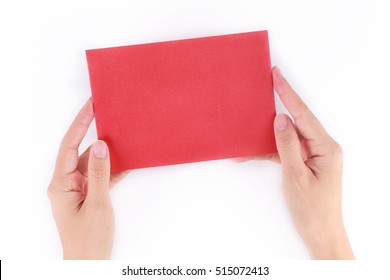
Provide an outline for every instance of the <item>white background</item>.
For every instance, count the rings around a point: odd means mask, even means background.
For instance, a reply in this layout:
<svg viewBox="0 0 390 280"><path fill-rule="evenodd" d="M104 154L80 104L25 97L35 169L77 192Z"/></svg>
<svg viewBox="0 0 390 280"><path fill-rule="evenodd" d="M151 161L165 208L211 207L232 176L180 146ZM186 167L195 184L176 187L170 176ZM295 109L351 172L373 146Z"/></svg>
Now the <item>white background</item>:
<svg viewBox="0 0 390 280"><path fill-rule="evenodd" d="M200 1L45 1L3 1L0 5L0 229L0 259L58 259L62 257L60 243L46 194L46 188L50 181L59 144L72 119L90 95L85 49L269 29L272 64L277 64L333 137L342 145L345 155L343 206L346 227L357 258L367 260L388 258L390 247L390 202L389 164L390 152L389 84L390 46L389 33L390 19L387 1ZM135 170L111 192L116 218L116 233L112 258L143 261L243 263L263 259L308 259L308 254L292 225L282 196L280 166L269 162L250 162L239 164L226 160ZM94 124L81 146L82 151L97 139ZM277 98L278 111L285 111Z"/></svg>

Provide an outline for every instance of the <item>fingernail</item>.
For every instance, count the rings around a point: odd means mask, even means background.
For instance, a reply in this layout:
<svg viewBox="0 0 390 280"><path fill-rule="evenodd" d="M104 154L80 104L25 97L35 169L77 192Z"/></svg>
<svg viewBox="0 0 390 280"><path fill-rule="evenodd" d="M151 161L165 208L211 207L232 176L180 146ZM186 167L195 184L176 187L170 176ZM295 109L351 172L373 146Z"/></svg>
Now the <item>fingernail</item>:
<svg viewBox="0 0 390 280"><path fill-rule="evenodd" d="M276 66L274 67L277 74L277 75L281 77L285 80L285 78L283 74L278 66Z"/></svg>
<svg viewBox="0 0 390 280"><path fill-rule="evenodd" d="M88 98L87 100L83 106L84 107L88 106L90 102L91 104L92 101L92 97Z"/></svg>
<svg viewBox="0 0 390 280"><path fill-rule="evenodd" d="M276 131L281 131L285 130L288 126L288 118L287 116L283 114L280 114L276 116L275 121L275 127Z"/></svg>
<svg viewBox="0 0 390 280"><path fill-rule="evenodd" d="M95 157L98 158L106 158L107 152L107 147L104 141L99 140L94 144L93 145L93 152Z"/></svg>
<svg viewBox="0 0 390 280"><path fill-rule="evenodd" d="M277 66L274 67L277 72L282 75L282 74L279 67Z"/></svg>

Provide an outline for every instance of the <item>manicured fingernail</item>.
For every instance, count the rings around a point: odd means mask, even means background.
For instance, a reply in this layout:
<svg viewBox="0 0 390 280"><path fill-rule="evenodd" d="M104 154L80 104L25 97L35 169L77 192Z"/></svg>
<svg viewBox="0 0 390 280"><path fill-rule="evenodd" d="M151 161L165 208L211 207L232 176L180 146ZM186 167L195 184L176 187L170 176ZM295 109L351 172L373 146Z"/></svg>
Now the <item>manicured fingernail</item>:
<svg viewBox="0 0 390 280"><path fill-rule="evenodd" d="M107 147L105 143L105 142L99 140L94 144L93 145L93 152L95 157L98 158L106 158L107 152Z"/></svg>
<svg viewBox="0 0 390 280"><path fill-rule="evenodd" d="M288 118L287 116L283 114L280 114L276 116L275 121L275 127L276 131L281 131L285 130L288 126Z"/></svg>

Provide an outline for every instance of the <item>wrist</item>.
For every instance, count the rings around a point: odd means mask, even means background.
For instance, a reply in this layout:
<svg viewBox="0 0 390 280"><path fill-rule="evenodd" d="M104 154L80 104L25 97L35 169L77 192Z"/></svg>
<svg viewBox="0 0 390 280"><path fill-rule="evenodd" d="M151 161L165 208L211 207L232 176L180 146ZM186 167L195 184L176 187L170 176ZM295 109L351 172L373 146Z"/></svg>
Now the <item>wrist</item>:
<svg viewBox="0 0 390 280"><path fill-rule="evenodd" d="M68 250L63 250L63 259L66 260L106 260L110 259L110 253L108 252L97 252L99 251L89 252L76 251Z"/></svg>
<svg viewBox="0 0 390 280"><path fill-rule="evenodd" d="M352 249L349 242L347 234L345 230L344 224L341 222L310 230L303 236L304 242L310 254L313 259L332 260L351 259L355 259Z"/></svg>

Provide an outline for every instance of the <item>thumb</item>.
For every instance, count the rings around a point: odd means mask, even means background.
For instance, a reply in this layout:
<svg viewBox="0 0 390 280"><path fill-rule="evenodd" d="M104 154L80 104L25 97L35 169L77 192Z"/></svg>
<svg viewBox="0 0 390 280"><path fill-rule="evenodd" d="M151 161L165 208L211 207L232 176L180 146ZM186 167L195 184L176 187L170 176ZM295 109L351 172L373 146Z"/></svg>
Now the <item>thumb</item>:
<svg viewBox="0 0 390 280"><path fill-rule="evenodd" d="M87 203L96 203L100 204L102 201L108 197L110 176L110 163L108 147L104 141L99 140L91 146L91 150L89 155L88 170L88 191L86 199Z"/></svg>
<svg viewBox="0 0 390 280"><path fill-rule="evenodd" d="M276 143L278 151L282 166L286 171L292 171L300 169L304 167L305 165L302 158L301 147L298 135L295 127L291 120L287 115L283 114L279 114L275 117L274 126Z"/></svg>

